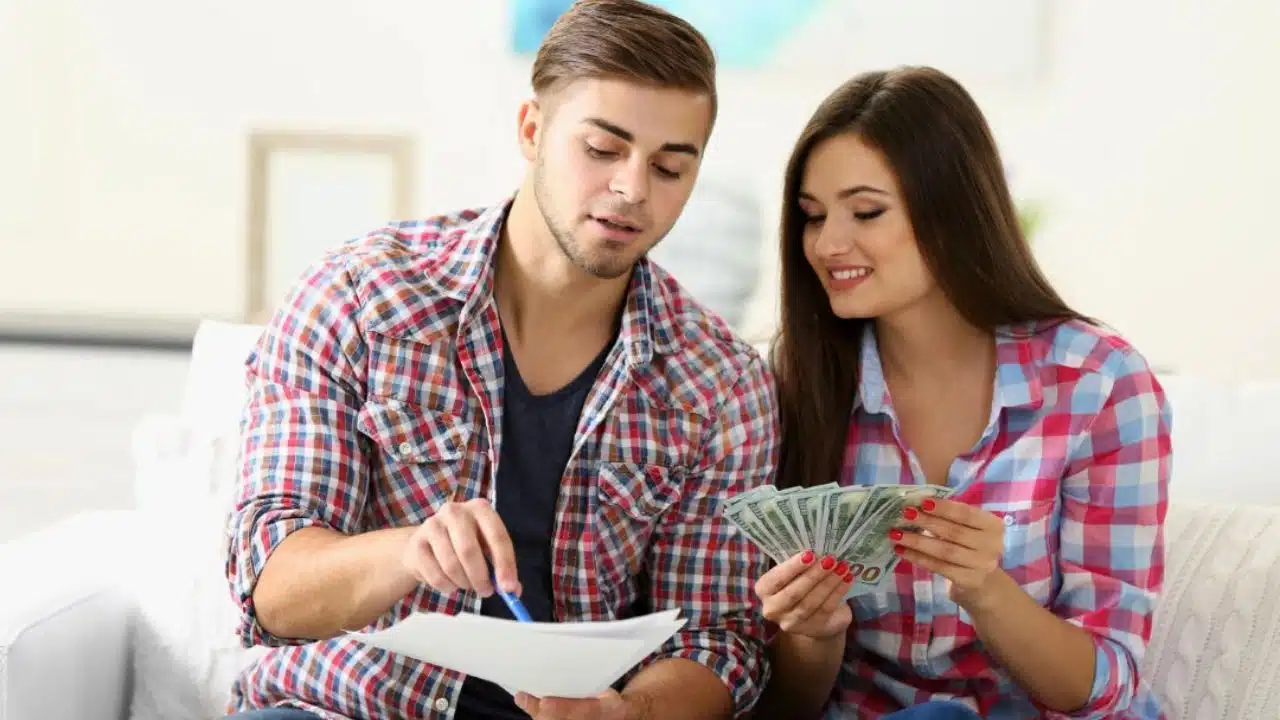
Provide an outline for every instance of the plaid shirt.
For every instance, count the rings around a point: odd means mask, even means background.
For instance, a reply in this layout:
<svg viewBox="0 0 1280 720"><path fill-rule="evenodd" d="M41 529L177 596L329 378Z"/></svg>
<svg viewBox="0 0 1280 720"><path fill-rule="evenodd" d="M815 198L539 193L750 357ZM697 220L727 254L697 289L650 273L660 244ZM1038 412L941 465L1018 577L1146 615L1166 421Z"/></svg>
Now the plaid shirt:
<svg viewBox="0 0 1280 720"><path fill-rule="evenodd" d="M950 601L943 578L905 562L897 566L894 592L858 595L842 670L828 707L828 717L876 718L890 711L932 699L963 699L987 718L1159 718L1164 716L1138 674L1163 578L1163 530L1170 465L1170 415L1162 388L1141 356L1121 339L1080 322L1004 330L998 334L996 380L990 420L975 449L955 460L945 481L958 490L953 499L985 509L1002 518L1006 527L1002 567L1038 603L1094 636L1096 669L1091 698L1077 714L1065 715L1042 708L985 653L966 612ZM874 333L869 328L862 345L860 386L852 420L842 484L924 483L917 463L904 450L884 377Z"/></svg>
<svg viewBox="0 0 1280 720"><path fill-rule="evenodd" d="M451 718L464 677L458 673L373 649L345 637L301 644L270 636L257 621L251 593L270 553L290 532L313 525L348 534L423 523L440 504L481 497L500 504L493 487L502 423L503 354L499 320L492 293L493 256L508 204L387 227L332 251L299 282L270 323L247 366L251 392L243 430L241 480L230 526L228 581L242 612L241 642L272 648L234 684L230 711L285 705L308 709L326 718ZM563 479L552 544L552 585L557 622L596 621L625 617L639 602L654 611L679 607L688 624L624 678L663 658L688 658L713 670L730 689L737 712L752 706L768 674L763 648L764 624L755 608L751 584L768 562L721 517L725 499L771 480L776 462L776 415L771 378L761 357L691 300L665 272L645 259L633 272L617 339L586 401ZM414 612L478 613L481 599L473 592L440 593L422 585L365 630L384 628Z"/></svg>

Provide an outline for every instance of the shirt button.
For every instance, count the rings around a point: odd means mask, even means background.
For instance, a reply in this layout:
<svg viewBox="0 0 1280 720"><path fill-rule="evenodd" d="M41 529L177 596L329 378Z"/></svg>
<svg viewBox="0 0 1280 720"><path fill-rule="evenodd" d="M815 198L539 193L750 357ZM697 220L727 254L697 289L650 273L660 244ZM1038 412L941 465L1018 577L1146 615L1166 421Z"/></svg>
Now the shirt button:
<svg viewBox="0 0 1280 720"><path fill-rule="evenodd" d="M410 443L406 442L402 442L398 447L399 453L406 456L412 454L414 449Z"/></svg>
<svg viewBox="0 0 1280 720"><path fill-rule="evenodd" d="M1010 527L1014 525L1015 521L1012 515L1006 514L1003 518L1003 522L1005 526Z"/></svg>
<svg viewBox="0 0 1280 720"><path fill-rule="evenodd" d="M440 697L435 700L433 704L435 710L441 712L445 712L450 708L450 703L448 699L443 697Z"/></svg>

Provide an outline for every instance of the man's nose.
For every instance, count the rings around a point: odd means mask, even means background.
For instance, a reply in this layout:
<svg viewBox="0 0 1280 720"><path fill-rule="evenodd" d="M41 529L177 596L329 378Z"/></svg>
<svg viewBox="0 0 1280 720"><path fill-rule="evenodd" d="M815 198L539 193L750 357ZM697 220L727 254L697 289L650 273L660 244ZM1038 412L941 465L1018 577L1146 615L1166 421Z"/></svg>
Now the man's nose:
<svg viewBox="0 0 1280 720"><path fill-rule="evenodd" d="M647 199L650 181L647 163L633 161L620 164L610 183L610 190L619 195L629 204L638 204Z"/></svg>

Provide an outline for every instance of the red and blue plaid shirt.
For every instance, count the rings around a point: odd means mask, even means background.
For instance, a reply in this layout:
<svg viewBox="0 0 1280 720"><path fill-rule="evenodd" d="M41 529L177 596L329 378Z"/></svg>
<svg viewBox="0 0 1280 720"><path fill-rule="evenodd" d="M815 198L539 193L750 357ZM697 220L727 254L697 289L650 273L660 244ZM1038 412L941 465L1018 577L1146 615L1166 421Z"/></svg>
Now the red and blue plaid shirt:
<svg viewBox="0 0 1280 720"><path fill-rule="evenodd" d="M899 563L890 591L857 596L843 667L828 706L827 717L879 718L887 712L932 699L954 698L965 701L987 718L1162 718L1161 710L1140 677L1139 668L1149 636L1164 569L1163 532L1170 470L1171 418L1163 391L1144 359L1121 338L1081 322L1072 322L1006 329L997 336L997 373L989 425L973 450L954 461L945 482L958 490L953 499L985 509L1003 518L1006 528L1003 567L1030 596L1059 617L1090 632L1095 639L1096 677L1088 704L1073 715L1052 712L1036 703L984 650L967 614L949 599L943 578L908 563ZM860 386L850 426L843 484L924 483L918 462L904 449L883 373L874 331L868 329L862 345Z"/></svg>
<svg viewBox="0 0 1280 720"><path fill-rule="evenodd" d="M291 532L313 525L348 534L423 523L440 504L482 497L496 503L494 471L501 441L503 350L492 286L493 256L508 204L387 227L332 251L304 276L272 319L247 366L251 394L243 430L241 477L231 523L227 571L232 593L242 609L242 641L272 647L234 686L230 711L285 705L310 710L325 718L453 717L463 675L339 638L297 645L265 633L253 611L253 587L272 550ZM571 458L564 472L551 550L555 618L562 622L616 619L643 598L652 611L679 607L687 626L626 677L662 658L686 658L705 665L723 679L739 712L752 705L768 675L763 649L764 623L754 606L752 586L767 561L722 518L721 505L732 496L771 481L776 461L776 418L772 382L762 358L695 303L657 266L642 260L633 273L617 338L583 408ZM381 629L413 612L478 613L481 599L473 593L440 593L421 585L367 629Z"/></svg>

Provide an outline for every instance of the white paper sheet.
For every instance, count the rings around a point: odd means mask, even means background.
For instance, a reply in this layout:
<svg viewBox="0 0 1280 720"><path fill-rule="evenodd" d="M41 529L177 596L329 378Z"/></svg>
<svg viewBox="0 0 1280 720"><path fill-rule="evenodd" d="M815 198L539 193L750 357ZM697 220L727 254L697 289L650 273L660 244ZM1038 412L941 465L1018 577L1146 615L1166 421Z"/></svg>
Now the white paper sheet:
<svg viewBox="0 0 1280 720"><path fill-rule="evenodd" d="M542 697L582 698L596 696L656 649L685 623L674 610L626 620L588 623L526 623L471 614L417 613L381 631L348 633L365 644L488 680L513 693L521 691Z"/></svg>

